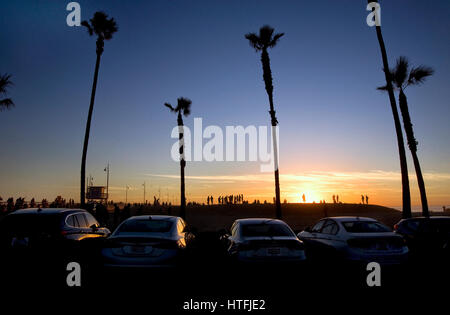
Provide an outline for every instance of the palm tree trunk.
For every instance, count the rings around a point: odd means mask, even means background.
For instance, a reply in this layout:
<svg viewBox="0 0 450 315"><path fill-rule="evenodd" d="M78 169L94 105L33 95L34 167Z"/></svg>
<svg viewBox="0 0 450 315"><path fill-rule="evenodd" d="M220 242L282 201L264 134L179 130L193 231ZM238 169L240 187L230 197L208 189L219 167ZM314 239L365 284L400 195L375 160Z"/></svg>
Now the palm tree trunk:
<svg viewBox="0 0 450 315"><path fill-rule="evenodd" d="M89 111L86 126L85 136L84 141L81 168L80 194L80 203L83 208L85 204L85 181L86 161L87 153L89 138L91 122L94 104L98 76L101 54L97 50L97 55L93 82L91 96Z"/></svg>
<svg viewBox="0 0 450 315"><path fill-rule="evenodd" d="M411 218L411 204L408 173L405 149L402 130L392 85L392 82L390 78L390 74L388 60L386 50L383 39L380 26L375 26L378 40L382 57L383 65L389 98L393 115L397 139L399 153L400 165L402 180L402 196L403 208L402 214L403 218ZM375 1L371 0L368 0L369 3Z"/></svg>
<svg viewBox="0 0 450 315"><path fill-rule="evenodd" d="M425 185L417 153L416 151L411 151L412 156L415 168L418 184L421 198L422 208L422 215L426 217L429 217L429 212L427 199Z"/></svg>
<svg viewBox="0 0 450 315"><path fill-rule="evenodd" d="M179 151L180 155L180 169L181 177L180 175L181 180L180 191L181 191L180 206L180 216L181 218L185 219L186 214L186 210L185 187L185 165L186 165L184 153L184 129L183 131L184 126L181 114L181 110L178 114L178 118L179 136L180 147Z"/></svg>
<svg viewBox="0 0 450 315"><path fill-rule="evenodd" d="M400 88L399 97L399 104L403 120L404 127L407 138L409 148L411 152L413 160L420 193L421 199L422 208L422 212L423 216L428 217L429 213L426 191L423 177L419 161L417 154L417 142L414 136L413 127L410 116L408 107L407 98L404 93L403 88Z"/></svg>
<svg viewBox="0 0 450 315"><path fill-rule="evenodd" d="M272 138L274 158L274 166L275 188L276 217L278 219L282 218L280 195L279 171L278 164L278 154L277 131L276 127L278 123L276 116L276 113L274 109L273 98L273 92L272 77L270 65L270 60L269 55L266 49L263 49L261 55L261 59L263 70L263 77L267 94L268 94L270 109L269 113L271 118L272 132Z"/></svg>

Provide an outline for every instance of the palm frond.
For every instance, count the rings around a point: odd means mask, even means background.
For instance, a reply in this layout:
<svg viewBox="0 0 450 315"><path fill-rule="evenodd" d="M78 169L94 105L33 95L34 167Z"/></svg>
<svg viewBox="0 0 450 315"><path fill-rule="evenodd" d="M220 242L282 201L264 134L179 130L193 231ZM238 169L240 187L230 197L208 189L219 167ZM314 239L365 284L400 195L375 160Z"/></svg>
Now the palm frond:
<svg viewBox="0 0 450 315"><path fill-rule="evenodd" d="M0 75L0 94L5 94L7 93L7 89L8 87L13 85L13 82L10 80L11 76L10 74L3 74L5 75Z"/></svg>
<svg viewBox="0 0 450 315"><path fill-rule="evenodd" d="M262 26L259 31L259 36L261 44L266 47L268 47L272 40L272 36L274 32L274 30L271 26L267 25Z"/></svg>
<svg viewBox="0 0 450 315"><path fill-rule="evenodd" d="M190 99L182 97L181 97L177 99L178 103L177 109L178 107L180 111L182 111L185 116L188 116L190 113L190 107L192 103L192 102Z"/></svg>
<svg viewBox="0 0 450 315"><path fill-rule="evenodd" d="M406 57L402 56L397 59L397 61L396 65L392 73L392 79L394 84L399 88L406 82L408 74L409 64L409 63Z"/></svg>
<svg viewBox="0 0 450 315"><path fill-rule="evenodd" d="M421 65L411 70L408 80L408 85L421 84L425 81L426 77L430 76L434 74L434 70L433 68Z"/></svg>
<svg viewBox="0 0 450 315"><path fill-rule="evenodd" d="M11 98L8 98L0 100L0 111L4 109L8 109L16 105L14 103Z"/></svg>
<svg viewBox="0 0 450 315"><path fill-rule="evenodd" d="M377 90L383 91L387 91L387 85L383 85L385 86L381 86L377 87Z"/></svg>
<svg viewBox="0 0 450 315"><path fill-rule="evenodd" d="M114 18L112 18L108 19L108 15L102 11L99 11L95 12L94 16L91 20L90 19L93 30L98 36L103 38L107 40L111 39L113 34L117 32L118 28Z"/></svg>
<svg viewBox="0 0 450 315"><path fill-rule="evenodd" d="M169 103L164 103L164 106L168 107L170 110L170 111L175 112L175 108Z"/></svg>
<svg viewBox="0 0 450 315"><path fill-rule="evenodd" d="M249 45L257 51L261 49L262 47L261 48L259 37L254 33L247 33L245 36L245 38L249 40Z"/></svg>
<svg viewBox="0 0 450 315"><path fill-rule="evenodd" d="M90 24L85 20L86 21L82 21L81 24L81 25L86 27L89 34L91 37L93 34L93 30Z"/></svg>
<svg viewBox="0 0 450 315"><path fill-rule="evenodd" d="M275 35L274 36L272 40L269 44L268 47L272 48L275 47L279 40L284 34L285 33L279 33Z"/></svg>

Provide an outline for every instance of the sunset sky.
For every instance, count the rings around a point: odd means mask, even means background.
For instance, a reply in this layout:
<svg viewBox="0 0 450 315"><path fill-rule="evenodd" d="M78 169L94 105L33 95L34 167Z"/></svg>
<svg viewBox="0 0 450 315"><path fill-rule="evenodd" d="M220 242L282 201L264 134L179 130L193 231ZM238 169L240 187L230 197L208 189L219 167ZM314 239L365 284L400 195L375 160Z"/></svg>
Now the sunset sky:
<svg viewBox="0 0 450 315"><path fill-rule="evenodd" d="M366 25L366 1L169 0L151 1L80 1L82 20L91 18L95 11L103 11L116 19L120 30L106 43L101 62L87 161L87 173L92 175L97 186L106 184L105 165L111 163L110 200L125 201L125 185L130 186L128 201L142 202L144 180L147 186L147 201L159 195L163 201L179 202L179 164L171 159L171 132L176 123L176 116L163 106L164 102L176 103L177 97L183 96L192 99L192 111L184 124L193 129L194 118L202 118L204 126L268 126L270 122L259 54L250 47L244 35L268 24L285 35L270 53L274 84L275 107L280 125L280 180L282 201L299 202L304 192L308 203L324 199L331 203L333 194L338 194L343 202L360 202L361 194L368 195L370 203L392 206L401 206L401 180L393 119L387 95L375 89L385 83L375 29ZM88 36L85 28L66 26L66 6L70 1L29 1L1 1L0 38L0 74L11 73L14 84L9 93L16 105L12 110L0 112L0 196L4 199L10 196L53 200L58 194L79 201L80 162L95 62L95 38ZM380 1L382 29L391 67L399 55L407 56L413 65L424 64L435 68L435 73L423 85L406 89L430 205L436 209L450 204L450 84L449 1L386 1ZM274 195L273 173L261 173L260 162L202 162L187 162L186 173L186 193L188 201L206 202L206 195L241 194L250 201L256 199L271 201ZM407 150L413 207L420 204L413 163Z"/></svg>

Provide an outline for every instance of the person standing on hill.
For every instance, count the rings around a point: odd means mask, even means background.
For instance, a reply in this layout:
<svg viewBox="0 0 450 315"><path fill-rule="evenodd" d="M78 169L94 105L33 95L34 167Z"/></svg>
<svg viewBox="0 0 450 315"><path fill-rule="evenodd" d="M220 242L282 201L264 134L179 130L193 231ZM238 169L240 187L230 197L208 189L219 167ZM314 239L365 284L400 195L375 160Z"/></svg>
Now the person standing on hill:
<svg viewBox="0 0 450 315"><path fill-rule="evenodd" d="M302 196L303 203L307 202L306 201L306 198L304 192Z"/></svg>
<svg viewBox="0 0 450 315"><path fill-rule="evenodd" d="M339 203L339 195L336 195L336 202Z"/></svg>
<svg viewBox="0 0 450 315"><path fill-rule="evenodd" d="M336 197L334 194L332 197L333 201L333 203L336 203Z"/></svg>
<svg viewBox="0 0 450 315"><path fill-rule="evenodd" d="M361 195L362 204L366 203L365 202L364 199L364 195Z"/></svg>
<svg viewBox="0 0 450 315"><path fill-rule="evenodd" d="M365 196L366 202L367 205L368 203L369 197L367 195Z"/></svg>

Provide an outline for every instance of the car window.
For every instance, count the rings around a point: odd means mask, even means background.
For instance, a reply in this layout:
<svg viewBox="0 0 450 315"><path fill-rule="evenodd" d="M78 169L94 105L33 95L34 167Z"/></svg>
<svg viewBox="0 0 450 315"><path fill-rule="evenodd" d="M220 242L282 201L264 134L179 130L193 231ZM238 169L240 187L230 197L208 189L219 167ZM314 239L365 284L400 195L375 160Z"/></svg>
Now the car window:
<svg viewBox="0 0 450 315"><path fill-rule="evenodd" d="M66 224L69 226L73 227L77 227L78 223L79 222L75 222L74 217L74 215L69 215L66 219Z"/></svg>
<svg viewBox="0 0 450 315"><path fill-rule="evenodd" d="M80 213L75 215L77 220L78 220L78 223L79 227L83 228L88 227L85 217L82 213Z"/></svg>
<svg viewBox="0 0 450 315"><path fill-rule="evenodd" d="M386 226L378 222L370 221L349 221L345 222L341 222L347 232L352 233L369 233L386 232L390 232L391 230Z"/></svg>
<svg viewBox="0 0 450 315"><path fill-rule="evenodd" d="M93 225L97 226L98 228L99 224L98 221L89 213L85 213L84 215L87 221L87 226L90 227Z"/></svg>
<svg viewBox="0 0 450 315"><path fill-rule="evenodd" d="M327 234L331 234L334 235L338 232L338 228L337 224L333 221L331 220L327 220L327 221L322 228L321 233Z"/></svg>
<svg viewBox="0 0 450 315"><path fill-rule="evenodd" d="M420 225L420 221L418 220L410 220L404 223L407 223L405 224L407 228L413 231L417 231L418 230Z"/></svg>
<svg viewBox="0 0 450 315"><path fill-rule="evenodd" d="M270 237L277 236L293 236L292 232L286 225L282 224L276 224L272 223L270 224L262 223L256 224L244 224L241 226L242 232L242 236L247 237L270 236Z"/></svg>
<svg viewBox="0 0 450 315"><path fill-rule="evenodd" d="M173 222L166 220L128 220L121 225L116 232L116 234L137 233L166 233L170 231L173 225Z"/></svg>
<svg viewBox="0 0 450 315"><path fill-rule="evenodd" d="M326 220L322 220L320 221L312 228L312 232L316 233L320 233L320 231L322 228L322 227Z"/></svg>

